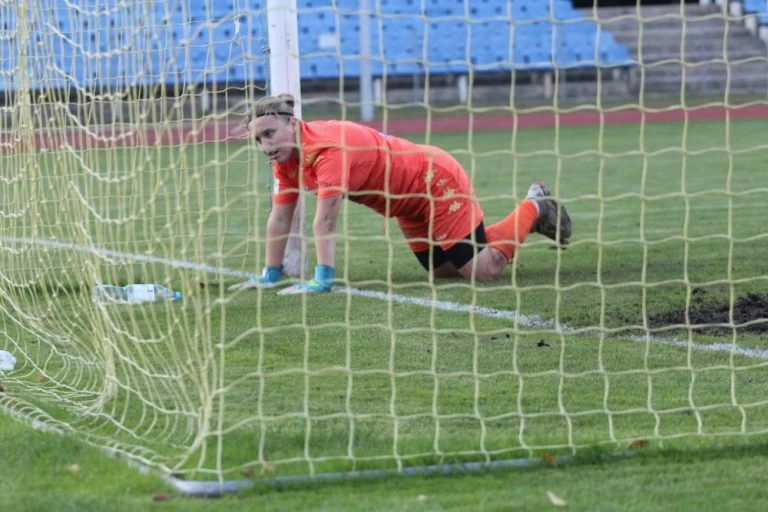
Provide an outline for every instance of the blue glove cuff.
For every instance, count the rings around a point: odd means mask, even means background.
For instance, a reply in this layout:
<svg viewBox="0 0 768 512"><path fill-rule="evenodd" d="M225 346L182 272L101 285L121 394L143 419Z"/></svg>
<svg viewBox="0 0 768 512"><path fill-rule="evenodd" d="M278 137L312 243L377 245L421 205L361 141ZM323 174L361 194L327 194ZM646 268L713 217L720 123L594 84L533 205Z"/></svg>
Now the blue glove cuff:
<svg viewBox="0 0 768 512"><path fill-rule="evenodd" d="M335 268L330 266L324 265L317 265L315 271L315 280L321 283L330 284L333 280L335 276Z"/></svg>
<svg viewBox="0 0 768 512"><path fill-rule="evenodd" d="M270 283L275 283L279 281L282 275L283 266L281 265L280 267L268 266L264 267L261 277L263 281Z"/></svg>

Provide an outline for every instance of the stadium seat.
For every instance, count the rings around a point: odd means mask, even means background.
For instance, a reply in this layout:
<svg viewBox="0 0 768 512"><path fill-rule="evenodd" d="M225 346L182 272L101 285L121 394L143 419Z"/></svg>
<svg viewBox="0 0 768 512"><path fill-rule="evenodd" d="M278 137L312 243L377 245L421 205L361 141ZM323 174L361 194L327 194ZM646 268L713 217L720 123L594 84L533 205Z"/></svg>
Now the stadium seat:
<svg viewBox="0 0 768 512"><path fill-rule="evenodd" d="M427 49L427 59L429 64L440 62L445 62L462 59L466 59L467 42L469 34L468 26L465 21L434 21L427 25L424 35L426 39Z"/></svg>
<svg viewBox="0 0 768 512"><path fill-rule="evenodd" d="M554 20L562 21L582 19L583 17L573 6L569 0L554 0L551 6L551 15Z"/></svg>
<svg viewBox="0 0 768 512"><path fill-rule="evenodd" d="M481 20L490 20L508 16L507 7L506 3L490 0L479 0L470 3L469 14L472 19L476 21Z"/></svg>
<svg viewBox="0 0 768 512"><path fill-rule="evenodd" d="M118 86L130 82L224 80L231 82L266 79L264 0L209 0L185 4L156 2L139 13L133 5L113 10L106 16L69 8L63 0L54 0L54 8L41 12L43 31L35 35L52 48L47 74L32 79L62 84L71 78L80 84ZM622 66L632 64L627 47L616 42L613 36L579 14L570 0L460 0L378 0L370 5L379 11L369 20L371 68L374 74L407 75L418 73L467 73L471 64L478 73L512 69L542 70L558 66ZM360 23L357 0L297 0L301 72L306 78L333 79L342 71L346 77L360 76ZM12 66L11 43L0 39L1 70ZM136 48L143 56L141 64L127 55L106 57L113 48ZM759 13L765 8L764 0L744 0L745 11ZM146 24L143 30L133 30L129 23L140 15ZM45 58L40 58L34 73L46 73ZM76 44L66 42L64 34L76 34ZM150 48L142 48L151 40Z"/></svg>
<svg viewBox="0 0 768 512"><path fill-rule="evenodd" d="M408 75L423 69L424 59L424 52L423 43L425 30L424 25L419 18L383 19L381 30L381 38L377 37L372 46L372 55L382 56L387 65L387 73L391 75ZM383 70L379 64L378 68Z"/></svg>
<svg viewBox="0 0 768 512"><path fill-rule="evenodd" d="M599 36L598 43L599 64L606 66L629 66L635 63L630 57L629 50L626 46L616 42L613 35L608 32L601 32Z"/></svg>
<svg viewBox="0 0 768 512"><path fill-rule="evenodd" d="M512 9L511 16L515 21L538 19L549 19L550 17L548 2L530 0L532 1L512 2Z"/></svg>
<svg viewBox="0 0 768 512"><path fill-rule="evenodd" d="M322 79L331 78L338 78L340 75L339 59L334 56L311 56L300 60L300 72L302 77Z"/></svg>
<svg viewBox="0 0 768 512"><path fill-rule="evenodd" d="M512 52L510 25L509 21L503 20L502 21L486 19L487 20L474 22L469 25L471 34L470 39L470 47L471 63L478 68L478 71L490 71L507 69L511 68Z"/></svg>
<svg viewBox="0 0 768 512"><path fill-rule="evenodd" d="M758 25L768 26L768 3L764 0L743 0L743 9L745 14L752 15L756 15Z"/></svg>
<svg viewBox="0 0 768 512"><path fill-rule="evenodd" d="M743 0L743 8L745 13L750 14L763 14L768 15L768 3L764 0Z"/></svg>

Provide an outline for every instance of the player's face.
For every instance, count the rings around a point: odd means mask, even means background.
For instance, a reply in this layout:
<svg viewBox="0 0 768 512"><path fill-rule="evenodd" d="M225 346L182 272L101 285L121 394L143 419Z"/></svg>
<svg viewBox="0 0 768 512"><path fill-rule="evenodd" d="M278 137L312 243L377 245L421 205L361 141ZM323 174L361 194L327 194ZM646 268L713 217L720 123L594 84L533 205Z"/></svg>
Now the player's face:
<svg viewBox="0 0 768 512"><path fill-rule="evenodd" d="M251 136L256 142L259 148L267 157L276 162L283 163L289 160L293 155L296 150L295 123L295 118L278 115L266 115L254 119L249 123L248 128Z"/></svg>

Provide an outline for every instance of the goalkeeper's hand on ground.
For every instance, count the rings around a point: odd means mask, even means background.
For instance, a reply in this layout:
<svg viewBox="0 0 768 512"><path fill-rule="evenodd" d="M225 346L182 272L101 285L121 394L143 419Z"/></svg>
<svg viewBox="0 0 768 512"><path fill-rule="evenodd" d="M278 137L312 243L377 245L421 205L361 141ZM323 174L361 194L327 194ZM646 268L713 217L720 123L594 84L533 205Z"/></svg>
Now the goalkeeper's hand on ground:
<svg viewBox="0 0 768 512"><path fill-rule="evenodd" d="M282 276L282 266L278 267L272 267L268 266L263 269L262 273L259 277L254 276L243 282L230 286L227 290L231 292L233 291L272 287L276 285Z"/></svg>
<svg viewBox="0 0 768 512"><path fill-rule="evenodd" d="M335 276L335 268L325 265L318 265L315 270L315 278L306 283L301 283L282 290L277 294L281 295L313 293L331 292L333 280Z"/></svg>

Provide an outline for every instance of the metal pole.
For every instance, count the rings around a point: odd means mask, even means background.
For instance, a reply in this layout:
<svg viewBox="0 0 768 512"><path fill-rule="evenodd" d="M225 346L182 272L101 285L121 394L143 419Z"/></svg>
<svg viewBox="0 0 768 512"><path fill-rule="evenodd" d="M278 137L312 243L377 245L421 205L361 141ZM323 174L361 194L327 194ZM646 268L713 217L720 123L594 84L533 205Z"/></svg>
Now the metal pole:
<svg viewBox="0 0 768 512"><path fill-rule="evenodd" d="M294 115L298 118L302 118L298 38L298 16L295 0L267 0L268 39L270 50L269 57L270 95L290 93L295 99ZM306 240L307 228L305 210L305 198L301 196L294 213L291 230L283 263L285 272L288 276L306 278L308 271L308 252Z"/></svg>

